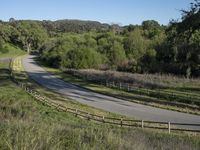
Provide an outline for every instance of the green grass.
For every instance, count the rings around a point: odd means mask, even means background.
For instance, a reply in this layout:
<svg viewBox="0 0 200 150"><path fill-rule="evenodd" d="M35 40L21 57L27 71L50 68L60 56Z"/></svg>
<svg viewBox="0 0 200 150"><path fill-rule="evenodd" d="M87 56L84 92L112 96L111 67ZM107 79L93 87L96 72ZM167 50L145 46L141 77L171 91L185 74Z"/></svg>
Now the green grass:
<svg viewBox="0 0 200 150"><path fill-rule="evenodd" d="M71 114L60 112L50 107L48 107L42 104L29 95L10 81L9 76L9 72L4 72L7 66L2 64L0 76L0 149L4 150L11 149L22 149L26 150L35 149L39 150L76 149L134 149L138 150L145 149L151 150L170 149L180 149L184 150L191 149L199 149L200 145L200 135L192 135L184 133L179 134L177 133L167 134L166 132L132 128L122 128L115 126L97 123L78 118Z"/></svg>
<svg viewBox="0 0 200 150"><path fill-rule="evenodd" d="M1 50L0 51L0 58L4 58L15 57L16 56L25 54L25 51L24 51L17 47L7 43L3 46L5 47Z"/></svg>

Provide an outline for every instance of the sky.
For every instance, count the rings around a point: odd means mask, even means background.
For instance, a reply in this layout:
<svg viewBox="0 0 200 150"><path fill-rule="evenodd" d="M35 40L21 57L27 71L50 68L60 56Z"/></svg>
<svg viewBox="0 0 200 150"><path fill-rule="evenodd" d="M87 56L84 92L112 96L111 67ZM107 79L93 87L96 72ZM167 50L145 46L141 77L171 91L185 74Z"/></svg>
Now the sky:
<svg viewBox="0 0 200 150"><path fill-rule="evenodd" d="M0 0L0 20L8 21L10 17L19 20L23 19L38 20L49 20L70 19L91 20L95 21L99 21L103 23L110 23L108 24L116 23L122 25L137 24L141 24L145 20L155 20L162 24L167 25L171 19L181 19L181 14L180 10L189 8L190 4L194 0Z"/></svg>

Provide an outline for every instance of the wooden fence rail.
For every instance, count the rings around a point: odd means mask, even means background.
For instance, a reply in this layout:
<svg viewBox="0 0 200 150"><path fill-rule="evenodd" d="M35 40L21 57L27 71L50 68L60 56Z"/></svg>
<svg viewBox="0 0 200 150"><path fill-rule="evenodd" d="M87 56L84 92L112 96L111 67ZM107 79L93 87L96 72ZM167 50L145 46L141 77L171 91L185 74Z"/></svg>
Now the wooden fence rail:
<svg viewBox="0 0 200 150"><path fill-rule="evenodd" d="M127 119L110 117L99 115L94 114L81 110L68 107L58 104L52 101L51 99L44 96L41 96L39 93L27 86L23 83L19 83L17 80L13 79L14 82L23 89L29 94L31 95L39 101L60 111L62 111L74 114L76 116L78 116L84 118L88 120L93 120L98 122L116 125L123 127L131 127L150 128L155 129L168 130L168 133L171 133L172 130L180 131L199 132L200 134L200 124L195 124L181 123L161 122L147 121L143 120L139 120ZM199 130L195 130L184 128L178 128L171 125L192 126L199 127Z"/></svg>
<svg viewBox="0 0 200 150"><path fill-rule="evenodd" d="M139 95L142 96L146 95L147 96L158 98L158 99L155 100L153 99L144 100L146 101L153 102L157 103L170 105L187 108L196 109L200 110L200 95L191 95L187 93L182 92L176 93L172 91L163 91L159 88L155 91L156 90L140 88L134 86L130 83L116 82L118 81L110 80L98 80L94 79L89 76L84 76L76 71L70 71L66 73L68 73L74 76L79 78L83 78L88 81L94 83L101 85L107 86L108 87L115 88L129 92L134 92ZM172 101L157 100L160 99L167 99L169 100L174 99L178 100L176 102ZM182 101L186 102L184 103L180 102ZM192 105L195 104L196 106Z"/></svg>
<svg viewBox="0 0 200 150"><path fill-rule="evenodd" d="M196 132L200 133L200 124L193 124L181 123L161 122L148 121L142 120L138 120L122 118L107 117L107 116L93 114L85 111L68 107L58 104L51 99L47 97L40 95L40 93L36 91L32 88L28 86L24 83L22 83L16 80L14 77L11 65L10 64L11 74L11 78L13 82L24 90L29 94L39 101L46 105L54 108L60 111L68 112L69 113L73 114L77 117L80 116L78 117L84 118L88 120L91 120L103 123L111 124L120 126L121 127L133 127L148 128L155 129L168 130L168 133L171 133L172 130L181 131ZM172 126L172 125L190 126L199 127L198 131L197 128L196 130L184 128L179 128Z"/></svg>
<svg viewBox="0 0 200 150"><path fill-rule="evenodd" d="M97 80L89 76L85 75L85 76L77 71L73 70L69 71L66 72L69 73L72 75L80 78L80 77L85 79L89 81L96 82L100 84L100 83L104 85L116 87L120 89L123 89L129 91L136 90L140 90L140 88L137 88L130 83L120 82L112 80ZM175 93L171 91L160 91L159 88L157 92L156 90L156 94L160 95L157 93L163 94L161 93L167 94L172 97L177 96L176 93ZM192 95L186 94L182 92L182 95L183 93L184 97L191 98L195 99L195 98L199 100L200 98L200 96L198 95ZM149 89L145 89L147 93L149 92L153 92Z"/></svg>

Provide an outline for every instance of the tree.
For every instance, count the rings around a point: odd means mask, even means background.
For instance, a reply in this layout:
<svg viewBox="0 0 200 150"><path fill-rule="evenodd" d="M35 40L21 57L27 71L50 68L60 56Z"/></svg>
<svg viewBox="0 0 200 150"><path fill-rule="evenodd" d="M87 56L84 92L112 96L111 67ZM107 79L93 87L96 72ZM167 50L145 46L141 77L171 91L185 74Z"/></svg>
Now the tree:
<svg viewBox="0 0 200 150"><path fill-rule="evenodd" d="M108 56L110 60L111 66L112 64L115 68L115 66L117 67L121 65L126 58L125 52L123 47L122 43L121 43L118 41L113 41L112 46L111 44L110 50Z"/></svg>
<svg viewBox="0 0 200 150"><path fill-rule="evenodd" d="M6 42L10 42L11 34L14 29L13 27L8 24L0 24L0 37Z"/></svg>
<svg viewBox="0 0 200 150"><path fill-rule="evenodd" d="M115 69L120 65L121 65L124 60L126 59L126 55L123 46L123 39L120 37L116 35L112 32L107 32L109 33L102 34L100 38L98 38L98 51L102 54L107 58L107 65L108 63L110 67L111 65L111 68L115 68Z"/></svg>
<svg viewBox="0 0 200 150"><path fill-rule="evenodd" d="M160 25L157 21L153 20L146 20L148 21L143 21L142 24L142 28L145 30L149 30L153 29L160 28Z"/></svg>
<svg viewBox="0 0 200 150"><path fill-rule="evenodd" d="M81 69L90 68L97 68L101 63L101 58L100 54L99 54L91 49L81 48L83 49L76 49L68 51L64 56L61 63L62 67L69 68Z"/></svg>
<svg viewBox="0 0 200 150"><path fill-rule="evenodd" d="M156 67L157 66L156 63L156 50L154 49L148 49L144 55L141 59L140 61L141 63L141 68L142 68L141 72L145 73L158 71Z"/></svg>
<svg viewBox="0 0 200 150"><path fill-rule="evenodd" d="M182 21L180 22L171 22L171 25L167 32L168 36L168 39L171 51L177 50L175 59L176 61L176 66L178 66L179 72L183 73L188 77L192 76L190 75L194 75L196 76L200 75L199 69L200 69L199 57L200 53L200 49L199 42L200 42L199 38L200 30L199 26L200 22L200 0L195 0L193 4L192 2L191 5L190 10L182 10Z"/></svg>
<svg viewBox="0 0 200 150"><path fill-rule="evenodd" d="M43 27L37 23L36 22L24 21L20 21L13 25L17 30L18 30L20 34L18 38L21 43L22 46L26 49L29 54L31 50L35 49L37 50L48 37L47 33Z"/></svg>
<svg viewBox="0 0 200 150"><path fill-rule="evenodd" d="M142 30L141 30L138 28L135 29L135 30L129 33L128 37L124 39L124 45L127 56L131 59L135 59L137 62L145 53L145 51L147 47L147 41L143 38L142 34Z"/></svg>
<svg viewBox="0 0 200 150"><path fill-rule="evenodd" d="M10 18L9 21L10 23L15 22L15 19L14 18Z"/></svg>
<svg viewBox="0 0 200 150"><path fill-rule="evenodd" d="M148 21L143 21L142 24L142 28L144 32L144 34L147 38L152 39L161 34L162 30L162 28L158 22L154 20L146 20Z"/></svg>
<svg viewBox="0 0 200 150"><path fill-rule="evenodd" d="M0 36L0 52L4 51L3 50L3 45L4 43L2 38Z"/></svg>

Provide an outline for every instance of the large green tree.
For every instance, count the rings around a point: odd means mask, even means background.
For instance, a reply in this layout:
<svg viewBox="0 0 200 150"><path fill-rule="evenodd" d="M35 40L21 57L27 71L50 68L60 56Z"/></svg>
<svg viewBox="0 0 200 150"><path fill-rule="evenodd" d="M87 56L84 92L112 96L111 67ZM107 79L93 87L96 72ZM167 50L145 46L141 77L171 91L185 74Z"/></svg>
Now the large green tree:
<svg viewBox="0 0 200 150"><path fill-rule="evenodd" d="M48 37L48 35L46 31L39 23L30 21L17 21L19 22L14 22L12 25L16 28L19 33L17 38L18 42L20 42L23 47L24 48L26 49L28 53L32 50L36 50L45 42Z"/></svg>
<svg viewBox="0 0 200 150"><path fill-rule="evenodd" d="M171 25L168 30L168 37L170 48L172 52L169 52L173 54L174 62L176 65L178 69L177 71L184 74L188 77L192 76L190 75L196 75L194 76L200 75L200 44L199 46L200 40L200 2L199 0L195 0L195 2L190 4L192 5L191 6L189 10L182 10L182 21L180 22L171 22Z"/></svg>
<svg viewBox="0 0 200 150"><path fill-rule="evenodd" d="M123 45L123 38L117 35L116 35L112 32L107 32L109 33L102 34L98 39L98 51L102 54L107 58L107 62L111 68L115 68L115 69L119 66L126 60L126 56L125 51Z"/></svg>

